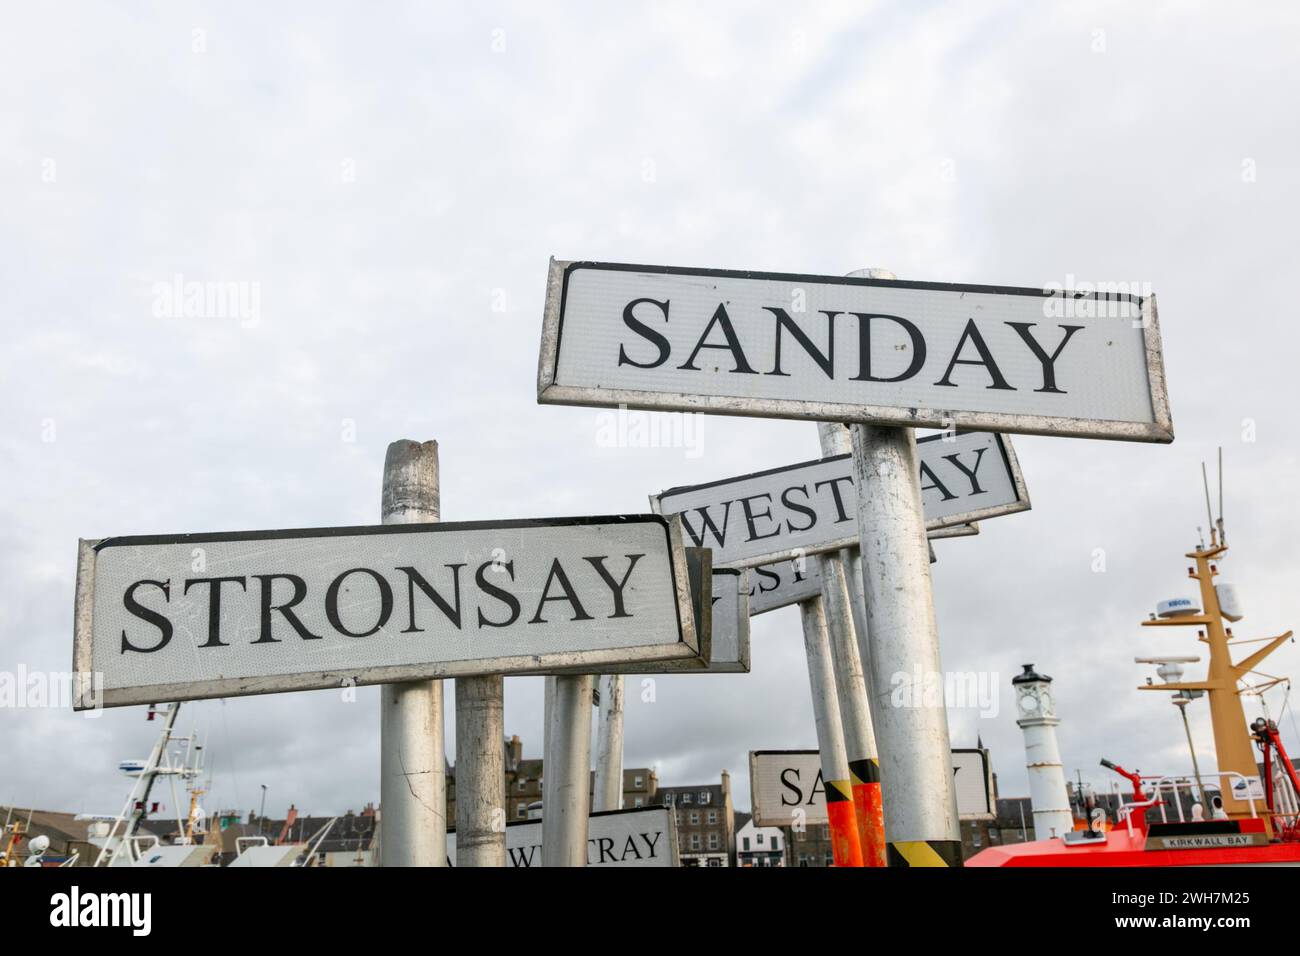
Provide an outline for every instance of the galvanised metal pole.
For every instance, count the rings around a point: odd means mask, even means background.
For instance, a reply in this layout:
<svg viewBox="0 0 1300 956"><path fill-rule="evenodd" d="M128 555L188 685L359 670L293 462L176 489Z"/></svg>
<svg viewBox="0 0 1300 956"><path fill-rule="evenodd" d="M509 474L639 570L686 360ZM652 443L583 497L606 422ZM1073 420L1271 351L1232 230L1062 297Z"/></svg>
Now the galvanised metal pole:
<svg viewBox="0 0 1300 956"><path fill-rule="evenodd" d="M869 678L871 673L870 658L870 643L867 631L865 604L863 593L863 567L860 549L856 547L841 550L840 555L844 565L846 578L852 603L852 614L861 665L865 677ZM937 560L931 543L929 549L929 558L931 565ZM868 694L868 699L873 708L880 705L870 699L872 695Z"/></svg>
<svg viewBox="0 0 1300 956"><path fill-rule="evenodd" d="M446 784L442 681L415 681L381 686L381 798L380 861L383 866L446 866ZM384 525L439 521L439 466L437 442L400 441L390 444L385 458L381 514Z"/></svg>
<svg viewBox="0 0 1300 956"><path fill-rule="evenodd" d="M544 757L552 751L552 746L550 740L550 734L552 726L552 719L554 695L555 679L554 675L544 676L544 710L543 733L543 753ZM545 762L543 763L543 801L544 795Z"/></svg>
<svg viewBox="0 0 1300 956"><path fill-rule="evenodd" d="M865 867L887 867L883 814L876 746L854 620L854 604L848 586L843 552L819 555L823 603L828 629L837 698L841 716L857 828ZM843 454L852 448L848 430L838 423L823 423L818 426L823 457Z"/></svg>
<svg viewBox="0 0 1300 956"><path fill-rule="evenodd" d="M623 675L603 675L598 680L599 700L594 800L594 811L622 810L623 796L624 714L624 701L625 679Z"/></svg>
<svg viewBox="0 0 1300 956"><path fill-rule="evenodd" d="M821 598L813 597L799 603L803 630L815 724L826 801L834 864L838 867L863 867L863 853L857 826L844 737L827 626Z"/></svg>
<svg viewBox="0 0 1300 956"><path fill-rule="evenodd" d="M504 867L506 863L506 811L504 751L505 744L503 716L504 702L502 674L457 679L455 683L456 737L456 866L461 867Z"/></svg>
<svg viewBox="0 0 1300 956"><path fill-rule="evenodd" d="M862 589L863 579L863 569L860 548L851 548L840 551L846 566L846 578L851 596L855 631L858 643L860 660L868 685L871 671L870 660L870 643L867 632L865 602Z"/></svg>
<svg viewBox="0 0 1300 956"><path fill-rule="evenodd" d="M545 738L542 861L544 867L585 866L586 862L590 800L591 715L594 675L558 675L553 678L553 691L549 724Z"/></svg>
<svg viewBox="0 0 1300 956"><path fill-rule="evenodd" d="M854 484L856 488L867 636L870 643L868 686L872 696L875 734L880 758L883 803L890 866L960 866L962 857L947 717L942 694L926 694L936 680L943 686L916 442L912 428L854 424L852 428ZM850 275L895 278L883 270L863 270Z"/></svg>

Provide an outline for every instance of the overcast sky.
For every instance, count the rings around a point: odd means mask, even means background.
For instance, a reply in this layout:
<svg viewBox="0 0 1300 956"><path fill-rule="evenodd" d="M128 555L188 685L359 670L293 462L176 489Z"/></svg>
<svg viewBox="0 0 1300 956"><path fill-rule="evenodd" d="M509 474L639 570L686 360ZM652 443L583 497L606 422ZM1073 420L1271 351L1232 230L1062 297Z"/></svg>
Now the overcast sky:
<svg viewBox="0 0 1300 956"><path fill-rule="evenodd" d="M398 437L440 441L443 518L457 520L645 511L647 493L815 457L819 446L811 423L706 418L697 448L601 448L598 410L536 405L535 374L548 257L832 274L879 265L905 278L1031 286L1082 281L1149 283L1158 296L1176 441L1169 446L1015 437L1034 509L986 522L979 537L938 542L934 581L945 669L986 673L1003 692L997 715L951 710L953 745L988 744L1004 796L1028 792L1009 682L1025 661L1054 676L1066 773L1102 783L1101 756L1148 771L1189 769L1181 724L1166 695L1135 692L1147 673L1134 654L1201 652L1189 634L1138 628L1158 599L1190 594L1183 556L1205 522L1199 463L1224 446L1230 556L1223 569L1247 602L1240 637L1273 636L1300 622L1295 566L1297 473L1294 284L1300 169L1298 8L1284 4L849 4L796 6L549 4L30 4L11 9L0 44L0 671L69 669L78 537L377 523L385 445ZM256 808L265 784L268 811L338 812L379 798L377 689L365 688L351 704L329 691L186 704L180 723L207 736L213 781L208 808ZM629 686L626 766L657 766L661 785L708 783L730 769L738 807L748 807L747 751L816 745L797 610L756 618L751 675L659 679L653 704ZM87 718L63 709L0 710L0 802L71 811L117 812L128 789L117 762L147 755L156 728L134 707ZM244 317L167 315L155 285L183 281L244 283L251 311ZM508 680L505 729L541 757L541 679ZM1206 767L1213 762L1204 702L1190 708ZM1297 671L1300 653L1288 644L1264 668L1275 675ZM1280 721L1288 747L1300 751L1290 711Z"/></svg>

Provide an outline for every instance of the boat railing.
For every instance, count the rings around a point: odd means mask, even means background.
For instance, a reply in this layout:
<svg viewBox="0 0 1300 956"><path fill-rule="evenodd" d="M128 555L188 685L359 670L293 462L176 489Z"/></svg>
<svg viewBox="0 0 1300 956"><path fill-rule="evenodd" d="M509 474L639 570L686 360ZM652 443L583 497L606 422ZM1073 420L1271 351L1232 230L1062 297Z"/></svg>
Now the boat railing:
<svg viewBox="0 0 1300 956"><path fill-rule="evenodd" d="M130 859L133 861L142 859L148 852L161 846L161 840L155 833L132 835L129 845L131 853Z"/></svg>
<svg viewBox="0 0 1300 956"><path fill-rule="evenodd" d="M1294 833L1300 820L1300 807L1295 790L1287 773L1279 766L1275 764L1273 768L1273 778L1269 783L1274 797L1273 816L1276 825L1284 832Z"/></svg>
<svg viewBox="0 0 1300 956"><path fill-rule="evenodd" d="M1166 794L1172 795L1178 822L1187 822L1182 801L1177 797L1180 791L1192 792L1199 785L1195 775L1140 775L1143 788L1152 795L1145 801L1132 800L1121 804L1117 816L1124 820L1129 834L1133 833L1132 815L1134 810L1151 808L1158 805L1163 823L1169 822L1169 801L1164 798ZM1217 778L1220 782L1220 788L1232 792L1231 786L1223 788L1224 777L1231 782L1241 781L1252 818L1257 817L1256 798L1251 789L1251 780L1239 772L1231 771L1201 771L1200 778Z"/></svg>
<svg viewBox="0 0 1300 956"><path fill-rule="evenodd" d="M236 848L236 857L241 856L249 846L270 846L269 839L264 835L254 835L238 837L235 842Z"/></svg>

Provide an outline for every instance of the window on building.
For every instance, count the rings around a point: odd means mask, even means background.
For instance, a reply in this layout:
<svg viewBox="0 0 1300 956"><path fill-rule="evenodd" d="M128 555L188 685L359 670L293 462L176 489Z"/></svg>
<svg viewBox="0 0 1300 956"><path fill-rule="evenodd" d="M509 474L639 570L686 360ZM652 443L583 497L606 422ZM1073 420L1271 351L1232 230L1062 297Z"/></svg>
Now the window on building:
<svg viewBox="0 0 1300 956"><path fill-rule="evenodd" d="M722 867L723 863L720 859L714 858L708 860L708 867Z"/></svg>
<svg viewBox="0 0 1300 956"><path fill-rule="evenodd" d="M710 803L711 794L707 791L701 791L699 794L699 801L702 805Z"/></svg>
<svg viewBox="0 0 1300 956"><path fill-rule="evenodd" d="M692 794L688 792L681 794L681 804L688 805L692 803Z"/></svg>
<svg viewBox="0 0 1300 956"><path fill-rule="evenodd" d="M638 808L643 807L644 801L642 797L636 797L634 801L634 807Z"/></svg>
<svg viewBox="0 0 1300 956"><path fill-rule="evenodd" d="M709 810L707 816L707 822L710 824L717 824L717 812L714 810Z"/></svg>
<svg viewBox="0 0 1300 956"><path fill-rule="evenodd" d="M701 839L699 833L691 834L691 838L690 842L692 850L699 850L701 847Z"/></svg>
<svg viewBox="0 0 1300 956"><path fill-rule="evenodd" d="M759 846L763 845L764 841L764 834L760 832L756 834L756 841Z"/></svg>
<svg viewBox="0 0 1300 956"><path fill-rule="evenodd" d="M748 837L743 838L743 849L748 852L751 849L749 836ZM761 843L762 841L762 837L760 834L758 837L758 842Z"/></svg>
<svg viewBox="0 0 1300 956"><path fill-rule="evenodd" d="M698 825L700 821L699 813L694 811L690 813L690 823L693 825Z"/></svg>
<svg viewBox="0 0 1300 956"><path fill-rule="evenodd" d="M708 835L708 848L711 850L715 850L719 849L720 843L718 833L710 831Z"/></svg>
<svg viewBox="0 0 1300 956"><path fill-rule="evenodd" d="M527 782L526 779L522 778L518 782L518 788L520 792L526 790L526 786Z"/></svg>
<svg viewBox="0 0 1300 956"><path fill-rule="evenodd" d="M633 781L634 788L639 789L643 787L644 783L644 778L639 775L635 775Z"/></svg>
<svg viewBox="0 0 1300 956"><path fill-rule="evenodd" d="M523 802L519 802L517 805L517 817L522 819L526 817L527 813L527 805Z"/></svg>

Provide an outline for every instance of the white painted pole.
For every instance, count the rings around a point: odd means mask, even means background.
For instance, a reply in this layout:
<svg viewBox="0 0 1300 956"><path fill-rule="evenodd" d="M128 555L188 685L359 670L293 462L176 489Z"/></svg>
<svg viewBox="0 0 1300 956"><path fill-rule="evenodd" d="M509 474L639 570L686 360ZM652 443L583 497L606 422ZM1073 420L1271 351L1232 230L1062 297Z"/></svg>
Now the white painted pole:
<svg viewBox="0 0 1300 956"><path fill-rule="evenodd" d="M863 863L862 849L857 827L849 775L848 759L838 699L828 631L821 598L815 597L799 602L822 776L825 790L834 863L838 867L861 867Z"/></svg>
<svg viewBox="0 0 1300 956"><path fill-rule="evenodd" d="M417 681L381 685L381 792L380 861L383 866L446 866L446 789L443 708L443 686L441 681ZM435 522L439 520L439 467L437 442L400 441L390 444L385 458L381 514L383 524Z"/></svg>
<svg viewBox="0 0 1300 956"><path fill-rule="evenodd" d="M553 678L553 697L545 744L542 860L545 867L585 866L590 808L591 722L593 675L558 675Z"/></svg>
<svg viewBox="0 0 1300 956"><path fill-rule="evenodd" d="M852 426L854 480L856 488L867 637L870 644L868 685L872 697L875 734L879 752L890 866L960 866L962 853L951 762L950 741L943 695L926 694L927 683L938 680L943 687L915 434L909 427ZM850 275L894 278L882 270L863 270Z"/></svg>
<svg viewBox="0 0 1300 956"><path fill-rule="evenodd" d="M625 679L623 675L603 675L598 680L600 702L598 711L597 752L595 776L595 811L622 809L623 796L624 714Z"/></svg>
<svg viewBox="0 0 1300 956"><path fill-rule="evenodd" d="M887 866L886 859L877 752L856 627L857 613L847 580L852 565L846 565L843 551L819 556L822 579L822 594L828 629L837 696L842 720L855 812L865 866ZM849 431L839 423L821 423L819 433L823 458L852 451Z"/></svg>
<svg viewBox="0 0 1300 956"><path fill-rule="evenodd" d="M860 548L852 548L841 551L845 564L847 581L851 598L855 633L858 643L860 660L868 686L870 686L870 642L868 638L863 590L863 569ZM871 707L879 706L872 702Z"/></svg>
<svg viewBox="0 0 1300 956"><path fill-rule="evenodd" d="M457 678L455 690L456 729L456 866L504 867L506 863L506 812L503 709L504 704L502 675Z"/></svg>
<svg viewBox="0 0 1300 956"><path fill-rule="evenodd" d="M543 733L543 757L552 752L552 746L550 736L553 720L552 716L555 687L555 678L552 674L544 677L544 710ZM545 761L543 767L543 787L544 789L545 766Z"/></svg>

